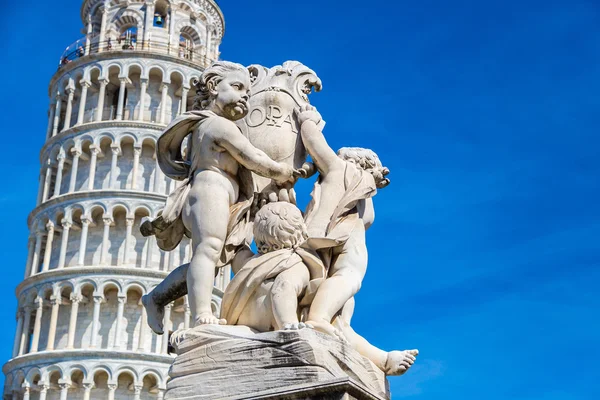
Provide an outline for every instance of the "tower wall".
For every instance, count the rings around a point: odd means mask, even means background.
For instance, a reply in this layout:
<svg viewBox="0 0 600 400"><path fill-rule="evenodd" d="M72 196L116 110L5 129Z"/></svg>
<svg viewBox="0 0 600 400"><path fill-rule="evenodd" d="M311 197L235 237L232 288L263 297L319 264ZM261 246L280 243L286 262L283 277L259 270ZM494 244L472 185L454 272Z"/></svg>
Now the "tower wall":
<svg viewBox="0 0 600 400"><path fill-rule="evenodd" d="M177 183L165 177L157 166L155 154L156 141L165 127L173 118L192 107L195 93L192 85L205 67L218 58L224 23L221 11L212 0L152 1L110 1L88 0L81 6L86 36L67 48L49 85L50 106L45 143L40 154L41 165L37 205L27 220L31 232L24 279L15 291L18 299L17 324L12 358L3 367L6 378L3 398L12 400L121 399L136 400L162 398L172 357L167 344L168 335L157 336L150 331L140 299L162 280L169 271L190 259L191 249L187 239L173 253L159 251L154 238L143 238L138 230L143 218L156 216ZM187 299L181 299L166 308L165 325L171 331L189 326L191 322ZM226 280L222 274L215 279L213 307L217 313Z"/></svg>

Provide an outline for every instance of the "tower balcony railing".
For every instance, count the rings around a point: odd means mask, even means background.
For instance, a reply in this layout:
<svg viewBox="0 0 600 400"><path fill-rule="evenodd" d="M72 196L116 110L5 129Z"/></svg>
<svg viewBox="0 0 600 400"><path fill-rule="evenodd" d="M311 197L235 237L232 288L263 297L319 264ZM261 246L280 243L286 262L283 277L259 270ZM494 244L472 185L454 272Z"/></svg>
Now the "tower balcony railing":
<svg viewBox="0 0 600 400"><path fill-rule="evenodd" d="M67 47L63 53L59 61L59 69L80 58L91 54L108 53L120 51L131 52L138 52L155 54L168 55L195 63L205 67L209 66L214 61L206 55L206 49L204 46L194 47L182 43L178 44L174 44L167 41L149 40L145 42L132 39L109 39L102 42L91 40L88 45L86 38L82 38Z"/></svg>

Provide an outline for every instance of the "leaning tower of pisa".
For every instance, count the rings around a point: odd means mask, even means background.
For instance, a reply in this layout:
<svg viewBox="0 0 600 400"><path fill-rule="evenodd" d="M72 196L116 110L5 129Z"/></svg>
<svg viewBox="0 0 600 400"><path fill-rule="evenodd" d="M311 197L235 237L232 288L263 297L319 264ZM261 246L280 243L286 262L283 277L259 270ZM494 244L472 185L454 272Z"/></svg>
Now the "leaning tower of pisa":
<svg viewBox="0 0 600 400"><path fill-rule="evenodd" d="M161 281L169 271L190 258L189 241L170 253L160 252L154 239L141 237L139 229L142 218L156 216L176 183L164 176L156 165L155 144L161 132L171 120L191 107L195 93L192 83L204 68L219 57L219 47L224 29L223 15L214 0L84 0L81 11L86 36L67 48L49 85L50 105L46 142L41 151L41 169L37 205L28 218L31 235L24 279L15 291L18 299L17 326L12 357L2 368L6 376L4 399L18 400L115 399L161 399L166 386L167 372L173 357L169 354L168 335L156 336L148 328L140 297ZM185 298L167 307L165 314L165 329L171 331L190 325L190 313ZM213 306L216 313L227 279L226 274L216 277Z"/></svg>

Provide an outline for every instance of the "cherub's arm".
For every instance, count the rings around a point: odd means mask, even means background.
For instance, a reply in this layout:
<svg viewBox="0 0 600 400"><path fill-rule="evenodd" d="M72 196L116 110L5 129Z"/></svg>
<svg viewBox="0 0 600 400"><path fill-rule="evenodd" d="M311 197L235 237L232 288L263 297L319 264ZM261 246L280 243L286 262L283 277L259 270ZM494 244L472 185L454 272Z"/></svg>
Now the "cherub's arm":
<svg viewBox="0 0 600 400"><path fill-rule="evenodd" d="M261 150L252 145L248 139L240 132L236 125L226 120L214 119L210 127L210 132L213 137L216 144L227 150L232 157L242 165L252 171L264 177L270 178L283 183L293 178L294 171L291 166L281 163L276 162Z"/></svg>
<svg viewBox="0 0 600 400"><path fill-rule="evenodd" d="M332 167L339 166L343 167L344 163L331 148L328 144L318 124L322 120L321 116L315 108L311 106L305 106L295 110L295 114L301 127L301 135L304 145L321 173L326 174L330 171Z"/></svg>
<svg viewBox="0 0 600 400"><path fill-rule="evenodd" d="M301 136L304 144L308 152L314 161L318 168L323 174L327 174L334 166L343 164L343 162L331 148L328 144L323 134L314 121L310 120L307 120L302 123L301 130Z"/></svg>

